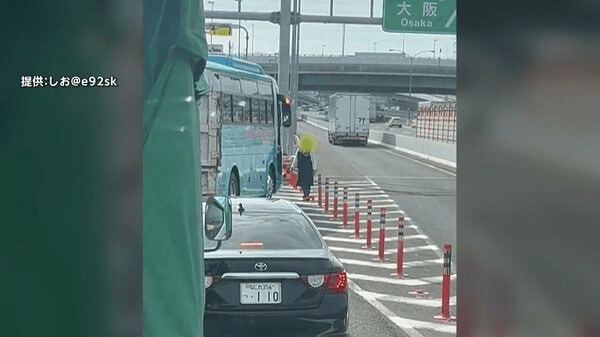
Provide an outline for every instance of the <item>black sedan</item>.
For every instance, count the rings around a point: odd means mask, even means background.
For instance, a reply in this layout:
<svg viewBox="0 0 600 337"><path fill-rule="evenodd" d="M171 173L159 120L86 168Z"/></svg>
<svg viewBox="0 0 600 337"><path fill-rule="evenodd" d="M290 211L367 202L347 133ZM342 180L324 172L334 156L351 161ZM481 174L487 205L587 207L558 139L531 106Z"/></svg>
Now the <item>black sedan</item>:
<svg viewBox="0 0 600 337"><path fill-rule="evenodd" d="M314 224L302 210L292 203L282 199L242 198L232 198L233 210L233 234L229 240L223 241L219 250L204 254L206 302L204 323L205 337L222 336L347 336L348 310L347 277L342 264L330 252ZM214 242L205 240L206 248L214 247Z"/></svg>

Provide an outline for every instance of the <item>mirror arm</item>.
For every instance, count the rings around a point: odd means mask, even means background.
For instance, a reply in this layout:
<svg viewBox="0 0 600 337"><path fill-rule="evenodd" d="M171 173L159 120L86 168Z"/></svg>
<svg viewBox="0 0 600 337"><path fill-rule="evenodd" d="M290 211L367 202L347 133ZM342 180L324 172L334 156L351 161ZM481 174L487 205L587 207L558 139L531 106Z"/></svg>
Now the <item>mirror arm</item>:
<svg viewBox="0 0 600 337"><path fill-rule="evenodd" d="M221 240L217 241L217 246L215 248L209 249L205 249L204 252L212 252L216 251L220 248L221 244Z"/></svg>

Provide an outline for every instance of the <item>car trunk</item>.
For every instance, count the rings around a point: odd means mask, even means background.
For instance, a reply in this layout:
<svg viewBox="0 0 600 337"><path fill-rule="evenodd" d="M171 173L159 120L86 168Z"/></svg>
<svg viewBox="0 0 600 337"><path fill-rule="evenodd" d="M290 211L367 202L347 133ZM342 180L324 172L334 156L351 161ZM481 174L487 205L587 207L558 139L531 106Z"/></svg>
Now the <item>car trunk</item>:
<svg viewBox="0 0 600 337"><path fill-rule="evenodd" d="M205 259L206 274L220 277L206 290L206 305L208 311L254 311L292 309L307 309L317 307L321 302L324 293L322 288L314 289L307 285L301 277L307 275L332 273L332 261L327 257L308 255L302 258L260 257L237 257ZM263 271L258 271L255 266L260 262L267 264L267 269Z"/></svg>

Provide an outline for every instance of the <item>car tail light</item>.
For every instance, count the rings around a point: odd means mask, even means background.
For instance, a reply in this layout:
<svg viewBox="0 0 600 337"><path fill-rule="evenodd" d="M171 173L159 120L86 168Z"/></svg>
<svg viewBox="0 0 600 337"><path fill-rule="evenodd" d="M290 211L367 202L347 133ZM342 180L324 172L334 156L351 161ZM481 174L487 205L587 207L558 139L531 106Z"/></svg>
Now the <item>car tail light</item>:
<svg viewBox="0 0 600 337"><path fill-rule="evenodd" d="M312 288L322 288L327 291L335 293L344 292L347 286L347 277L345 271L341 271L341 272L322 274L303 276L302 278L305 283Z"/></svg>
<svg viewBox="0 0 600 337"><path fill-rule="evenodd" d="M345 271L329 274L326 275L326 289L331 292L337 293L346 291L347 283L347 276Z"/></svg>
<svg viewBox="0 0 600 337"><path fill-rule="evenodd" d="M308 276L307 277L307 282L309 285L310 286L314 288L317 288L323 285L325 280L325 276L323 275L310 275Z"/></svg>
<svg viewBox="0 0 600 337"><path fill-rule="evenodd" d="M204 281L205 289L207 289L212 285L219 281L219 276L210 275L206 275Z"/></svg>

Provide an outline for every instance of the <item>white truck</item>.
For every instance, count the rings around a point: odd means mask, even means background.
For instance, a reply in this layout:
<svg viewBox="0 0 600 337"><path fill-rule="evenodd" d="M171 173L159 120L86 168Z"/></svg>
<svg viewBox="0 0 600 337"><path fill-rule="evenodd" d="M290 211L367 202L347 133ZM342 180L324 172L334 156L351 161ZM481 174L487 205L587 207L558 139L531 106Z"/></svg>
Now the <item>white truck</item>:
<svg viewBox="0 0 600 337"><path fill-rule="evenodd" d="M338 144L348 142L358 143L362 145L366 145L368 141L370 122L370 99L362 94L337 93L330 96L329 111L329 122L328 133L329 143Z"/></svg>

